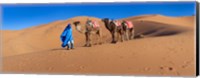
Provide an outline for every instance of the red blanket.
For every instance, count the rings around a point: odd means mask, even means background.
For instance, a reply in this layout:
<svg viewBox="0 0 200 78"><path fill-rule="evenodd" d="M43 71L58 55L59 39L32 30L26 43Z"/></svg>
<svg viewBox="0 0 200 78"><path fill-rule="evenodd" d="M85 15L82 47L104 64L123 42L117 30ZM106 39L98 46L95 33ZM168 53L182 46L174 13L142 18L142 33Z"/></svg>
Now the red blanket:
<svg viewBox="0 0 200 78"><path fill-rule="evenodd" d="M121 26L121 22L117 21L114 21L115 25L117 26Z"/></svg>
<svg viewBox="0 0 200 78"><path fill-rule="evenodd" d="M92 21L94 29L95 28L96 28L100 27L99 23L95 21Z"/></svg>
<svg viewBox="0 0 200 78"><path fill-rule="evenodd" d="M126 21L126 22L128 26L128 28L133 28L134 26L132 22L130 21Z"/></svg>

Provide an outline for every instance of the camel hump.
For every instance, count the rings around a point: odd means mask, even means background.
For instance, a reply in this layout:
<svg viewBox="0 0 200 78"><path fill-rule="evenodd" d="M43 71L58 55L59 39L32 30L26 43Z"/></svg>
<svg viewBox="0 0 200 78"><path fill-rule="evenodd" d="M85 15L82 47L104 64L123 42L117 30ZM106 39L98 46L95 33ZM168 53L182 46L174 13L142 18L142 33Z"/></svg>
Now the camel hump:
<svg viewBox="0 0 200 78"><path fill-rule="evenodd" d="M130 21L125 21L127 24L128 28L133 28L134 26L132 22Z"/></svg>

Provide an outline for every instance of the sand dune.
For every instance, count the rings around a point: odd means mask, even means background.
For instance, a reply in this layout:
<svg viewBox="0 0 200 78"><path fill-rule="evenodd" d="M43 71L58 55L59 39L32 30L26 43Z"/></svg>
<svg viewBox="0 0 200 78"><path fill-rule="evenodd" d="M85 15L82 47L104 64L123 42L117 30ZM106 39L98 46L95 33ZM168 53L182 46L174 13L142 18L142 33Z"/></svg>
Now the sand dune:
<svg viewBox="0 0 200 78"><path fill-rule="evenodd" d="M72 18L68 20L58 21L47 24L42 25L40 26L29 28L23 30L17 31L3 31L3 46L10 46L8 47L4 47L3 52L4 52L3 56L9 56L21 54L26 53L34 52L51 49L60 47L61 43L60 39L60 35L64 29L67 25L69 23L71 23L75 21L80 21L84 24L86 21L86 20L88 17L84 16L80 16L82 17L78 17ZM84 45L85 41L85 36L82 34L81 34L74 29L74 25L73 28L73 33L75 38L75 42L76 46L80 46ZM100 19L95 18L91 17L91 18L89 17L91 20L101 21L100 20ZM106 32L103 34L109 33L104 27L104 31L102 32ZM103 25L103 23L100 24ZM79 20L80 19L82 20Z"/></svg>
<svg viewBox="0 0 200 78"><path fill-rule="evenodd" d="M51 73L58 74L56 73L67 74L107 74L134 75L153 75L188 76L195 76L195 65L194 32L195 28L194 23L195 23L194 16L186 17L170 17L159 15L145 15L143 16L139 16L127 18L124 18L133 22L135 26L136 35L136 39L130 41L120 42L116 44L110 44L111 37L109 32L106 30L104 25L99 18L83 16L76 17L65 20L58 21L43 25L25 29L17 31L3 31L3 72L28 73ZM73 25L73 33L75 40L75 50L65 50L60 47L61 43L59 39L60 35L67 24L79 20L84 24L87 18L100 22L102 28L104 44L100 45L93 45L93 47L81 47L85 44L85 39L84 35L76 31ZM93 44L95 41L95 35L93 35ZM138 37L143 34L143 37Z"/></svg>
<svg viewBox="0 0 200 78"><path fill-rule="evenodd" d="M193 16L178 17L173 17L165 16L156 14L154 15L150 15L140 16L128 18L124 18L127 20L140 21L149 21L161 23L173 25L182 26L194 26L195 23L194 22L195 17Z"/></svg>

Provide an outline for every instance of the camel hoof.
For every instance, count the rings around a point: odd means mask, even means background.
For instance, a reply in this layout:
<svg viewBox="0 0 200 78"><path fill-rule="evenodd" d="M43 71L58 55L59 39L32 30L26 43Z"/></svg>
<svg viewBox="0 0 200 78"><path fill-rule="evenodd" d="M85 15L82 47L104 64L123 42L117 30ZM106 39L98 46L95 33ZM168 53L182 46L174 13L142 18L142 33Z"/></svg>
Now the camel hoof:
<svg viewBox="0 0 200 78"><path fill-rule="evenodd" d="M102 45L102 42L100 42L99 45Z"/></svg>
<svg viewBox="0 0 200 78"><path fill-rule="evenodd" d="M117 42L118 41L113 41L110 43L116 44Z"/></svg>
<svg viewBox="0 0 200 78"><path fill-rule="evenodd" d="M142 38L146 37L142 34L140 34L140 37Z"/></svg>
<svg viewBox="0 0 200 78"><path fill-rule="evenodd" d="M85 44L84 47L87 47L87 44Z"/></svg>
<svg viewBox="0 0 200 78"><path fill-rule="evenodd" d="M90 44L86 47L91 47L93 45Z"/></svg>
<svg viewBox="0 0 200 78"><path fill-rule="evenodd" d="M94 43L94 45L97 45L97 43Z"/></svg>

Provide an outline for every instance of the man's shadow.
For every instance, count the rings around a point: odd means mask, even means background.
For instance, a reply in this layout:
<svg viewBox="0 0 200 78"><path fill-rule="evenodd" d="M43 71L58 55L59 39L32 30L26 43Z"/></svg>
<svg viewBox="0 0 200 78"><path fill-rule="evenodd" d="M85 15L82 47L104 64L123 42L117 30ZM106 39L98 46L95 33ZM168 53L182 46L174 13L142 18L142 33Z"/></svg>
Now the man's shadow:
<svg viewBox="0 0 200 78"><path fill-rule="evenodd" d="M53 48L55 49L51 49L51 51L63 50L69 50L66 48Z"/></svg>

